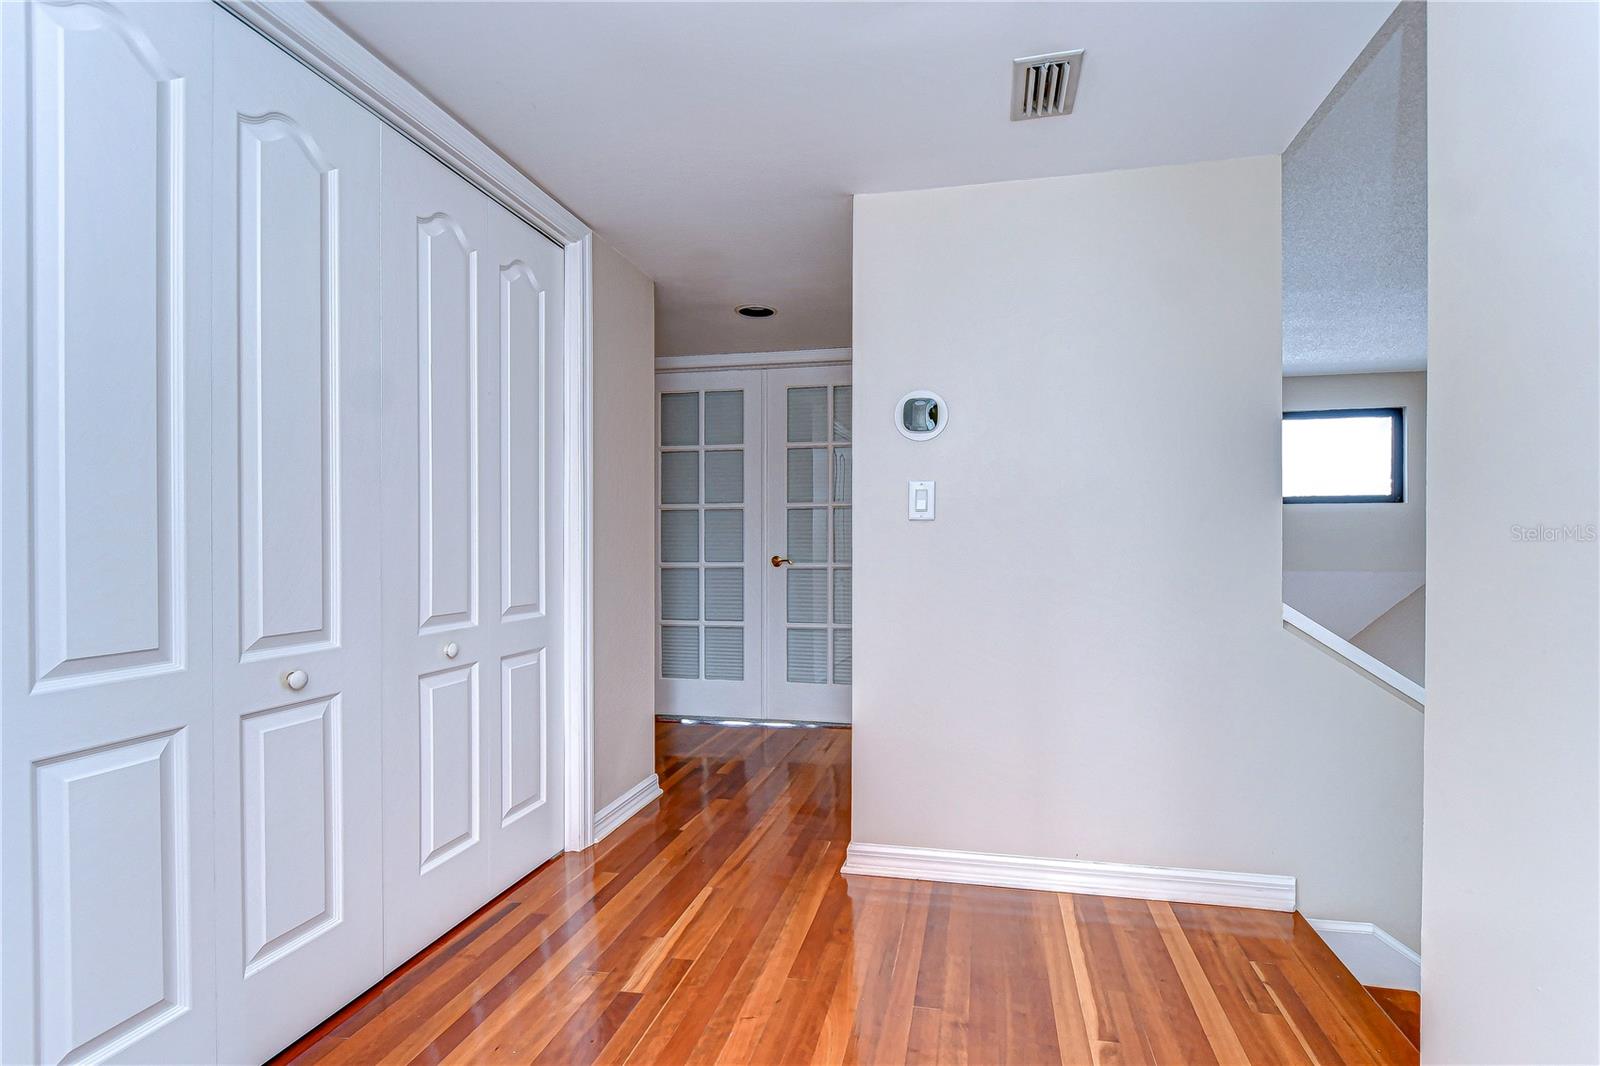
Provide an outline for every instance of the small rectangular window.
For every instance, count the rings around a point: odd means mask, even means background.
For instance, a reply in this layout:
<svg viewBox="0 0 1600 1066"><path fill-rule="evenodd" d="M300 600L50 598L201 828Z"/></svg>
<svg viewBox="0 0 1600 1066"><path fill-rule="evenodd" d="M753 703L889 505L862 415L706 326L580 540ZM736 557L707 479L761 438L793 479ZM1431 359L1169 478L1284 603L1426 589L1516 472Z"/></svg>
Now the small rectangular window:
<svg viewBox="0 0 1600 1066"><path fill-rule="evenodd" d="M1368 503L1401 502L1403 498L1403 416L1400 408L1356 409L1284 412L1282 426L1283 503Z"/></svg>

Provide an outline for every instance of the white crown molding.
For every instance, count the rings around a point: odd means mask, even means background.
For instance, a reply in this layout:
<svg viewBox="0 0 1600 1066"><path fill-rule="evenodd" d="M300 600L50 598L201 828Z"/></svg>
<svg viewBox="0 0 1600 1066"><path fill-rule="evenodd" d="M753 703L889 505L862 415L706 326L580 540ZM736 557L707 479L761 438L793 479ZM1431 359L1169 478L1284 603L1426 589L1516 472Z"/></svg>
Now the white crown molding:
<svg viewBox="0 0 1600 1066"><path fill-rule="evenodd" d="M604 808L594 816L593 842L598 843L634 815L663 794L657 774L652 773Z"/></svg>
<svg viewBox="0 0 1600 1066"><path fill-rule="evenodd" d="M1322 919L1306 919L1311 926L1358 981L1364 985L1421 991L1421 960L1419 954L1373 923Z"/></svg>
<svg viewBox="0 0 1600 1066"><path fill-rule="evenodd" d="M1296 882L1292 876L1146 866L1093 861L1043 858L875 844L850 843L842 873L991 886L1287 911L1295 908Z"/></svg>
<svg viewBox="0 0 1600 1066"><path fill-rule="evenodd" d="M1356 670L1366 675L1419 710L1425 709L1426 697L1424 688L1314 620L1285 603L1282 608L1282 620L1285 628L1307 639Z"/></svg>
<svg viewBox="0 0 1600 1066"><path fill-rule="evenodd" d="M589 235L590 228L409 81L304 0L216 0L219 4L284 49L521 217L562 244L571 244Z"/></svg>
<svg viewBox="0 0 1600 1066"><path fill-rule="evenodd" d="M840 365L849 365L852 361L852 348L834 348L769 352L658 356L655 361L657 373L737 369L761 369Z"/></svg>

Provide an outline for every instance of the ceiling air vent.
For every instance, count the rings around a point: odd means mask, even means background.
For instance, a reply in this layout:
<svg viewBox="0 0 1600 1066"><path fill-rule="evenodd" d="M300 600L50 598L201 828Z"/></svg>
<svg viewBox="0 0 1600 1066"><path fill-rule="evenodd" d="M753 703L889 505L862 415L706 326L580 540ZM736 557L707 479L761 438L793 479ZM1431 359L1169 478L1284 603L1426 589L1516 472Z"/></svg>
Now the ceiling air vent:
<svg viewBox="0 0 1600 1066"><path fill-rule="evenodd" d="M1084 55L1082 49L1072 51L1015 59L1014 66L1011 117L1013 121L1066 115L1072 112Z"/></svg>

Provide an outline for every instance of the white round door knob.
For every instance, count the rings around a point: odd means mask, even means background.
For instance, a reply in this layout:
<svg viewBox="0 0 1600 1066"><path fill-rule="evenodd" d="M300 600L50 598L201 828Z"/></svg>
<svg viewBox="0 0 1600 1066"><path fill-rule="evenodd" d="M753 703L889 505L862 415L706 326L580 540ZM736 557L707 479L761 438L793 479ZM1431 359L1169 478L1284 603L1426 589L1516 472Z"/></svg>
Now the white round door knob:
<svg viewBox="0 0 1600 1066"><path fill-rule="evenodd" d="M457 657L459 653L459 645L454 641L449 641L444 648L444 655L449 659L453 659Z"/></svg>
<svg viewBox="0 0 1600 1066"><path fill-rule="evenodd" d="M299 691L305 688L309 680L306 671L299 669L295 669L286 673L283 677L283 684L292 691Z"/></svg>

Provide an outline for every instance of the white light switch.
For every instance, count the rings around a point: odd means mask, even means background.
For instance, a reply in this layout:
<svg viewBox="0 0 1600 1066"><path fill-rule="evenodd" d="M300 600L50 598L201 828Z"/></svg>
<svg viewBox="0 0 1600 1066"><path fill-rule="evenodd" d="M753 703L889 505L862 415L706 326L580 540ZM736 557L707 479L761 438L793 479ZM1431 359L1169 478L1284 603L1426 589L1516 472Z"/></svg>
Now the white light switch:
<svg viewBox="0 0 1600 1066"><path fill-rule="evenodd" d="M915 521L930 521L935 519L936 504L935 481L908 481L908 519Z"/></svg>

